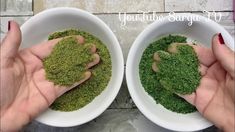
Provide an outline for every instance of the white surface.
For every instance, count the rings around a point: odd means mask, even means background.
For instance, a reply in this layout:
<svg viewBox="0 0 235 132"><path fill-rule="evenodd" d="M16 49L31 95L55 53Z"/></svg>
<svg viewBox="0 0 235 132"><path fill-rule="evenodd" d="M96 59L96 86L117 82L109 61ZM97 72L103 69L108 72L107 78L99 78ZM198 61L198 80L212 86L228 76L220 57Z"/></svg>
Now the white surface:
<svg viewBox="0 0 235 132"><path fill-rule="evenodd" d="M21 28L22 32L22 48L31 46L33 41L33 43L38 43L46 39L49 34L61 30L73 28L82 30L92 34L100 39L108 48L110 52L112 61L112 76L110 81L106 89L90 103L84 107L76 111L70 112L64 112L54 111L49 109L44 113L37 118L36 120L43 123L48 124L46 125L65 127L79 125L83 124L95 118L101 114L112 102L116 96L120 88L122 82L124 71L124 65L122 53L121 49L118 42L116 38L110 29L97 17L87 12L78 9L72 8L55 8L53 9L44 11L34 16L24 23Z"/></svg>
<svg viewBox="0 0 235 132"><path fill-rule="evenodd" d="M151 96L147 94L141 84L139 76L139 63L143 52L148 45L152 42L156 40L165 35L172 34L181 34L208 46L210 46L212 36L216 33L222 33L225 43L229 44L231 45L227 45L234 50L234 42L232 38L226 30L218 24L201 16L198 16L200 21L195 21L192 26L188 26L188 20L181 21L169 22L169 16L164 19L165 20L155 22L150 25L137 37L132 46L129 52L127 60L126 69L126 75L128 88L131 96L136 105L143 114L149 119L153 122L161 126L171 130L180 131L194 131L203 129L211 126L211 123L206 120L197 112L189 114L180 114L170 111L166 109L160 105L155 103ZM179 17L185 16L194 15L192 14L180 14Z"/></svg>

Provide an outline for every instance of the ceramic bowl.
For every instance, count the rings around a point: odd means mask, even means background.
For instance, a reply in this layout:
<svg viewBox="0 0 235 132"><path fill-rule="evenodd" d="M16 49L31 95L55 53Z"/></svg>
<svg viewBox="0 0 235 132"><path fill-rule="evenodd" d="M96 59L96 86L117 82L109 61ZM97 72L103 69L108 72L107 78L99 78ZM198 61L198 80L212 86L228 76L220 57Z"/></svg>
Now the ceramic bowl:
<svg viewBox="0 0 235 132"><path fill-rule="evenodd" d="M124 62L122 52L119 44L114 34L106 24L101 20L97 17L85 11L79 9L73 8L54 8L39 13L31 18L27 21L21 26L22 34L22 48L30 47L32 44L36 44L41 42L46 41L49 34L57 31L61 31L67 29L72 29L70 28L79 29L85 31L95 36L101 40L107 47L111 55L112 65L112 76L107 86L104 91L91 102L82 108L81 109L69 112L56 111L49 109L39 116L36 120L42 123L53 126L64 127L68 127L83 124L95 118L105 111L115 98L120 88L123 79L124 69Z"/></svg>
<svg viewBox="0 0 235 132"><path fill-rule="evenodd" d="M181 20L179 19L175 19L170 16L166 16L163 20L156 21L151 24L141 32L134 42L129 52L126 65L126 77L129 91L132 98L139 110L149 119L156 124L168 129L176 131L194 131L203 129L213 125L205 119L197 112L192 113L188 114L182 114L176 113L166 109L161 105L156 103L154 99L145 91L141 83L139 73L139 65L141 57L144 51L149 45L150 43L155 41L164 36L171 34L177 34L184 35L192 40L196 40L198 44L199 43L204 45L210 48L212 36L217 33L221 33L227 45L234 50L234 40L226 30L221 26L215 22L206 18L202 16L190 14L179 14L174 17L198 17L199 21L194 21L191 26L187 25L191 22L186 19L179 21L173 21L176 20Z"/></svg>

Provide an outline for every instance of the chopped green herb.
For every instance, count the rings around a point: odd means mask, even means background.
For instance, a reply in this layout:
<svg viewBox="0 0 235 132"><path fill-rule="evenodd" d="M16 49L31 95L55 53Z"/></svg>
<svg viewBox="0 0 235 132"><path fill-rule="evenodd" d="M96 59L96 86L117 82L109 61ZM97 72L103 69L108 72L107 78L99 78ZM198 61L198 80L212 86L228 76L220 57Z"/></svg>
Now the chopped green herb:
<svg viewBox="0 0 235 132"><path fill-rule="evenodd" d="M77 39L74 37L69 37L63 39L56 44L52 51L52 52L49 56L45 58L43 62L44 68L46 72L46 78L51 81L55 84L57 85L70 86L84 78L85 68L88 63L93 61L93 58L90 51L90 44L85 44L83 45L78 43Z"/></svg>
<svg viewBox="0 0 235 132"><path fill-rule="evenodd" d="M201 77L199 71L198 72L199 62L197 56L194 50L191 46L187 45L178 45L176 46L177 52L175 53L168 54L170 53L163 51L157 51L157 52L161 59L157 66L158 66L159 70L158 75L156 75L160 78L160 82L163 87L170 91L174 93L181 94L190 94L195 91L195 90L199 85Z"/></svg>
<svg viewBox="0 0 235 132"><path fill-rule="evenodd" d="M60 32L55 32L49 35L48 40L50 40L54 39L68 36L73 35L78 35L78 31L79 33L80 31L72 29L68 29L70 30L58 31Z"/></svg>
<svg viewBox="0 0 235 132"><path fill-rule="evenodd" d="M157 73L152 70L153 56L155 52L160 50L167 51L168 47L171 43L186 43L186 37L176 35L174 36L170 35L165 37L164 37L150 44L145 50L142 56L139 66L139 73L141 82L146 92L153 97L156 102L156 103L160 103L161 105L170 110L179 113L190 113L196 111L196 108L177 95L167 90L161 85L160 80Z"/></svg>
<svg viewBox="0 0 235 132"><path fill-rule="evenodd" d="M80 35L84 37L85 39L85 43L91 43L95 45L97 49L97 53L99 54L101 60L100 60L99 64L91 68L92 75L90 79L73 89L64 94L58 98L57 97L56 101L49 107L54 110L67 111L73 111L81 108L88 104L106 88L111 77L111 73L112 67L111 58L109 52L107 48L99 39L92 35L86 32L72 29L71 29L60 32L56 32L52 34L48 37L49 40L62 37L73 35Z"/></svg>

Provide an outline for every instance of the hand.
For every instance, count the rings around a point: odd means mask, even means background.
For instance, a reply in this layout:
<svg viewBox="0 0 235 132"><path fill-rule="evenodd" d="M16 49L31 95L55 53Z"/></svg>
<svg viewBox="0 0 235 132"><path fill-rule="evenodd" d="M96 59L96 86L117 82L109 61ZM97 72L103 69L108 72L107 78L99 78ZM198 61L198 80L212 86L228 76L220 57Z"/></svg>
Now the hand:
<svg viewBox="0 0 235 132"><path fill-rule="evenodd" d="M21 32L17 23L12 21L9 23L10 29L8 32L1 45L1 89L0 87L1 92L0 99L1 103L0 107L1 111L1 131L14 131L18 130L28 123L38 115L49 107L55 99L64 93L73 88L73 86L68 88L61 86L56 86L45 78L45 71L43 67L42 59L48 56L52 50L55 45L60 39L57 39L42 43L26 49L18 51L21 41ZM90 78L91 72L88 71L83 74L85 74L85 78L81 80L74 85L77 85L85 81ZM99 56L96 56L96 60L88 64L88 68L95 65L99 62ZM84 38L78 37L78 41L83 41ZM91 51L95 52L95 46Z"/></svg>
<svg viewBox="0 0 235 132"><path fill-rule="evenodd" d="M231 50L224 44L223 39L220 35L215 35L212 40L212 51L211 49L199 46L193 46L198 56L200 63L200 69L202 76L199 87L197 89L193 94L189 95L185 95L181 96L193 105L195 105L198 110L202 115L213 123L222 130L226 132L234 132L235 126L234 117L235 117L234 113L235 107L235 79L234 81L235 75L235 53Z"/></svg>

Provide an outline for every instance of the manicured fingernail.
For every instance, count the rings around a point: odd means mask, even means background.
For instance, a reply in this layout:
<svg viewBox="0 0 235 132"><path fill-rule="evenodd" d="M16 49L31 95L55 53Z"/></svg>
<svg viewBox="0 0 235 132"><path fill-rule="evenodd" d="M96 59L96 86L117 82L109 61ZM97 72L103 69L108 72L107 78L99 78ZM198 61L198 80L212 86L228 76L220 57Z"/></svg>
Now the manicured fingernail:
<svg viewBox="0 0 235 132"><path fill-rule="evenodd" d="M225 44L224 41L223 37L222 36L220 32L218 35L218 37L220 44Z"/></svg>
<svg viewBox="0 0 235 132"><path fill-rule="evenodd" d="M11 21L8 21L8 31L10 31L11 25Z"/></svg>

